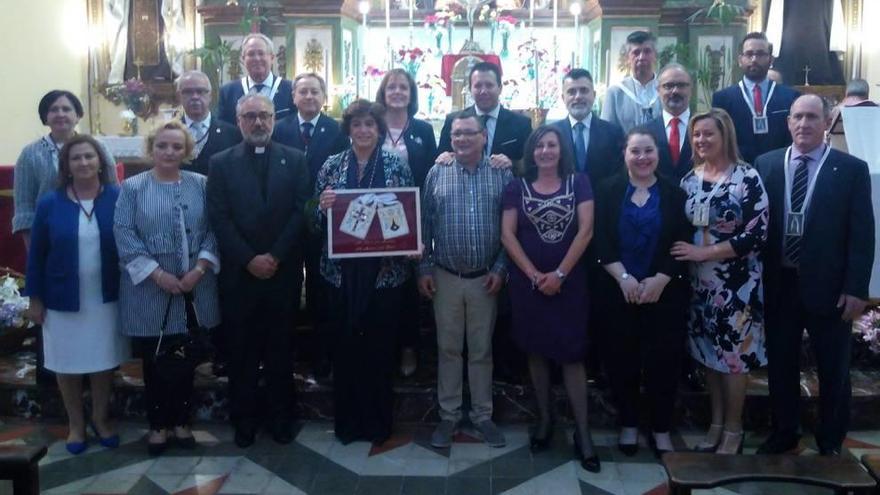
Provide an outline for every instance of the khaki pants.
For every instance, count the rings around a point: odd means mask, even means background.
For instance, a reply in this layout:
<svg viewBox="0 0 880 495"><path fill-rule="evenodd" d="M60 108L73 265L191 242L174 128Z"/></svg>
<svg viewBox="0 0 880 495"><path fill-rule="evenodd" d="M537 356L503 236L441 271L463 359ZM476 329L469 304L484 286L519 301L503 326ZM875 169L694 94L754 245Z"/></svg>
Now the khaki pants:
<svg viewBox="0 0 880 495"><path fill-rule="evenodd" d="M461 419L463 363L462 354L466 337L468 350L468 372L471 401L470 419L475 424L491 418L493 409L492 396L492 337L496 315L496 296L488 294L484 286L488 275L472 279L461 278L437 267L434 275L436 287L433 303L436 322L439 355L438 360L438 399L441 419L457 421Z"/></svg>

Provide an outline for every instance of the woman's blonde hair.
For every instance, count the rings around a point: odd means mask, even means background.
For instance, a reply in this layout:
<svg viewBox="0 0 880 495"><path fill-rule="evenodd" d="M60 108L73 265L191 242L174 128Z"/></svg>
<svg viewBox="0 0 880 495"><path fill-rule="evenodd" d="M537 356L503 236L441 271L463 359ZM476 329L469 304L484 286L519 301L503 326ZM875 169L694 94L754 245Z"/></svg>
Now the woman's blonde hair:
<svg viewBox="0 0 880 495"><path fill-rule="evenodd" d="M167 130L181 131L185 137L185 149L186 153L183 161L187 162L191 159L195 144L194 140L191 134L184 124L179 120L170 120L154 127L147 136L145 142L145 152L148 157L153 157L153 148L157 135L161 132Z"/></svg>
<svg viewBox="0 0 880 495"><path fill-rule="evenodd" d="M738 163L742 161L738 150L736 132L732 119L726 111L720 108L711 108L710 110L698 114L692 117L688 126L688 134L690 135L694 166L698 166L703 164L704 160L698 156L693 145L694 128L696 123L702 120L709 119L713 120L721 135L722 141L722 152L730 163Z"/></svg>

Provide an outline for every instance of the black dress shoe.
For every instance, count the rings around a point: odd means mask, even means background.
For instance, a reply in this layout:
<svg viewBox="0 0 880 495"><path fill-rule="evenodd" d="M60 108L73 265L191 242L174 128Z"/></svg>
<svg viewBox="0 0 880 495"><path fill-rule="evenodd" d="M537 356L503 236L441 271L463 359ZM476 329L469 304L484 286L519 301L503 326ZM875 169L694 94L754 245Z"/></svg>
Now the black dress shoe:
<svg viewBox="0 0 880 495"><path fill-rule="evenodd" d="M541 422L535 429L534 435L530 437L530 443L529 448L532 453L536 453L544 451L549 448L553 435L553 422L551 421L543 430Z"/></svg>
<svg viewBox="0 0 880 495"><path fill-rule="evenodd" d="M638 443L634 444L624 444L618 443L618 448L625 456L631 457L637 454L639 449Z"/></svg>
<svg viewBox="0 0 880 495"><path fill-rule="evenodd" d="M598 455L594 455L587 457L584 455L579 436L576 431L573 438L574 442L574 449L575 457L580 460L580 466L588 472L597 473L601 471L601 463Z"/></svg>
<svg viewBox="0 0 880 495"><path fill-rule="evenodd" d="M821 456L832 457L841 455L841 449L839 448L826 448L820 447L819 452Z"/></svg>
<svg viewBox="0 0 880 495"><path fill-rule="evenodd" d="M765 442L757 449L756 454L784 454L797 448L799 443L799 437L795 435L789 435L771 434Z"/></svg>
<svg viewBox="0 0 880 495"><path fill-rule="evenodd" d="M293 439L292 427L291 426L290 421L284 420L274 421L272 432L272 436L274 441L279 444L285 445L291 443Z"/></svg>
<svg viewBox="0 0 880 495"><path fill-rule="evenodd" d="M251 446L255 442L256 428L248 423L236 426L235 430L234 441L237 446L241 448L246 448Z"/></svg>

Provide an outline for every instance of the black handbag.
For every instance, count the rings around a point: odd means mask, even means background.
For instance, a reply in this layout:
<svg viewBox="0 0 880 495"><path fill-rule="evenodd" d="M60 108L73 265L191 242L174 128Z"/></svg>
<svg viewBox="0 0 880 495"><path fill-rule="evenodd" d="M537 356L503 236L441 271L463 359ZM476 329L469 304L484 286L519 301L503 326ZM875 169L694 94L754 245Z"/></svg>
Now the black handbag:
<svg viewBox="0 0 880 495"><path fill-rule="evenodd" d="M212 358L214 351L206 330L198 324L191 294L184 294L186 325L187 329L186 333L165 336L173 295L169 295L154 356L154 360L156 371L160 376L173 380L193 373L196 366Z"/></svg>

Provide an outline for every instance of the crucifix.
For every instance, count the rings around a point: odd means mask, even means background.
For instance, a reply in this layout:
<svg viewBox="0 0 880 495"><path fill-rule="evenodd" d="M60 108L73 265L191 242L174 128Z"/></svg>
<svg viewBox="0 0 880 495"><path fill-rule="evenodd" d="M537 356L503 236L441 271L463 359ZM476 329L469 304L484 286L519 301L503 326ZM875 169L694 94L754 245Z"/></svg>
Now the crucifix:
<svg viewBox="0 0 880 495"><path fill-rule="evenodd" d="M809 73L812 69L808 64L804 66L803 71L805 74L805 81L804 86L808 86L810 85L809 80Z"/></svg>
<svg viewBox="0 0 880 495"><path fill-rule="evenodd" d="M368 217L367 211L363 205L361 205L358 210L355 211L354 219L355 221L352 227L353 230L357 230L360 223L366 221Z"/></svg>

